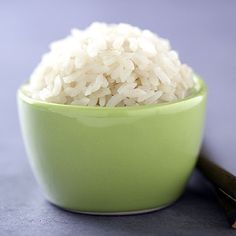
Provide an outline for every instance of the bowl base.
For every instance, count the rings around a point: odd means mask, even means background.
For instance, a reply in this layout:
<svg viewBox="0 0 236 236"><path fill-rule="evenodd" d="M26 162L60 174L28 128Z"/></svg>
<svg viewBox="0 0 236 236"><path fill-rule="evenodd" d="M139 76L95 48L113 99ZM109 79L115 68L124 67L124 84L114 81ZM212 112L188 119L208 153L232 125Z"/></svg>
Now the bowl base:
<svg viewBox="0 0 236 236"><path fill-rule="evenodd" d="M134 215L148 213L160 210L169 206L173 204L174 202L169 203L161 206L159 207L146 209L142 210L132 211L120 211L122 212L116 211L112 212L108 212L84 211L76 210L63 207L60 206L56 204L49 201L52 205L57 207L63 210L68 211L74 213L82 214L93 215L98 215L111 216L115 216L115 215L119 216L126 215Z"/></svg>

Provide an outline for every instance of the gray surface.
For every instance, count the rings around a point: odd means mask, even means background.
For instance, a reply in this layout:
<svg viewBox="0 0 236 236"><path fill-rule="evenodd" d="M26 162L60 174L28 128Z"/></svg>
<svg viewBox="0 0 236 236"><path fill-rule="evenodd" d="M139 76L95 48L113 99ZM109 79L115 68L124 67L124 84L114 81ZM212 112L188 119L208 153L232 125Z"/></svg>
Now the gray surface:
<svg viewBox="0 0 236 236"><path fill-rule="evenodd" d="M73 214L58 209L47 203L44 199L31 173L26 157L19 130L15 98L16 88L26 80L40 58L41 54L47 50L47 46L50 41L65 36L73 26L84 27L95 20L111 22L126 22L153 30L162 36L170 39L174 48L178 49L182 60L191 65L200 74L205 78L209 88L209 97L206 136L206 144L216 153L223 156L226 164L235 152L235 123L236 118L235 105L235 83L236 27L236 1L164 1L93 1L87 0L82 3L78 1L27 1L4 1L0 1L0 27L1 31L0 46L1 87L0 98L0 235L126 235L215 235L232 235L236 233L229 229L222 211L216 201L213 191L197 172L195 174L182 198L174 205L164 210L158 212L135 216L115 217L102 217ZM228 170L232 169L232 165L227 164Z"/></svg>

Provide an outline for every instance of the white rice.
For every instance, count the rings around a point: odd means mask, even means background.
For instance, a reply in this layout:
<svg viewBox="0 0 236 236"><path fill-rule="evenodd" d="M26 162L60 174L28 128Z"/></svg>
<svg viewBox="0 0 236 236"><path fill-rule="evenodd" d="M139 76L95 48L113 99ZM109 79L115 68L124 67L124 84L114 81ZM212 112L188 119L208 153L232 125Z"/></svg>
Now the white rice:
<svg viewBox="0 0 236 236"><path fill-rule="evenodd" d="M88 106L105 106L109 107L120 106L130 106L152 104L163 102L168 102L182 99L190 94L194 85L193 77L193 73L190 67L181 63L176 52L171 49L168 41L159 37L153 33L147 30L142 30L127 24L114 24L108 25L104 23L94 23L85 30L73 29L70 36L58 41L54 42L50 45L50 51L43 56L42 60L33 73L29 83L26 87L27 94L34 99L54 103L79 105Z"/></svg>

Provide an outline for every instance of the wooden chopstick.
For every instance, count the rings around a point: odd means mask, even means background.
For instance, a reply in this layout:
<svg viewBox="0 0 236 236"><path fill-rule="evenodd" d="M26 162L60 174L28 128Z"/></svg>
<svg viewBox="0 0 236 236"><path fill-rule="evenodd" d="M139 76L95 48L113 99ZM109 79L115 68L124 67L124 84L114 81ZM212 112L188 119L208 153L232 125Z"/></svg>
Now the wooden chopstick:
<svg viewBox="0 0 236 236"><path fill-rule="evenodd" d="M223 208L228 221L230 225L233 229L236 229L236 199L232 198L232 196L231 196L226 193L221 189L217 187L214 189L216 189L217 197L220 203Z"/></svg>

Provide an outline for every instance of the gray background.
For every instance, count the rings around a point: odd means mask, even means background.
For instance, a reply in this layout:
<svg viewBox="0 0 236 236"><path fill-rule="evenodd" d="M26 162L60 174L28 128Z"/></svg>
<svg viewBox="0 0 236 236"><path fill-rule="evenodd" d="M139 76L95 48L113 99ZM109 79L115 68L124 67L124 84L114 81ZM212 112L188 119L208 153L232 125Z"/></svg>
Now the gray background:
<svg viewBox="0 0 236 236"><path fill-rule="evenodd" d="M94 1L14 1L0 0L0 79L1 83L0 102L0 235L150 235L197 235L201 234L214 235L232 235L236 233L229 229L222 210L218 204L211 186L203 179L199 173L195 172L183 196L172 206L164 210L152 213L134 216L116 217L92 216L69 213L56 208L45 201L34 179L28 164L21 137L19 128L16 103L16 90L28 77L40 59L41 54L47 51L47 45L53 40L66 36L72 27L84 28L94 21L117 22L126 22L144 28L148 28L163 37L169 38L173 46L180 54L181 59L192 66L207 82L209 91L207 122L205 135L207 144L214 152L223 156L228 169L232 170L229 161L235 151L235 125L236 115L234 102L236 98L235 94L236 86L235 78L236 58L236 1L156 1L152 0L140 1L117 1L106 0Z"/></svg>

